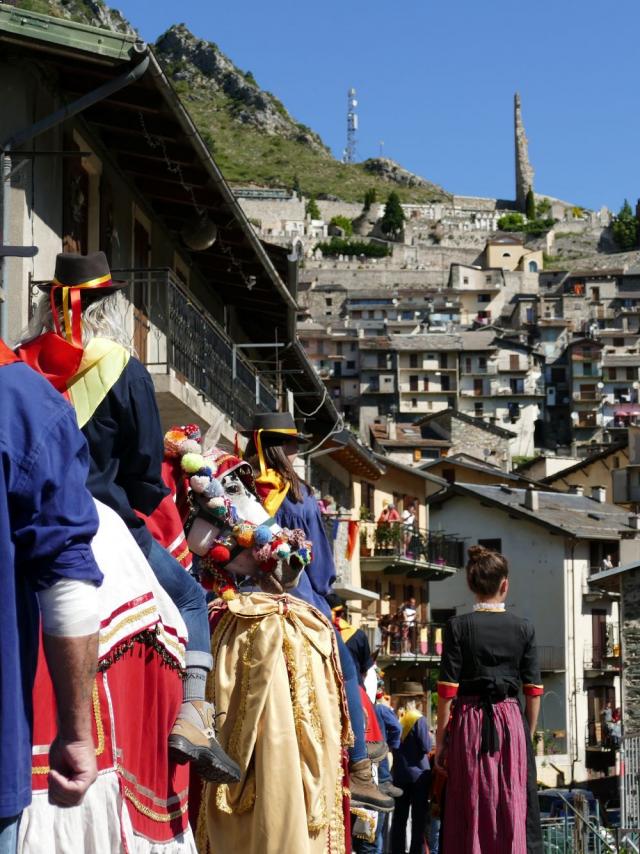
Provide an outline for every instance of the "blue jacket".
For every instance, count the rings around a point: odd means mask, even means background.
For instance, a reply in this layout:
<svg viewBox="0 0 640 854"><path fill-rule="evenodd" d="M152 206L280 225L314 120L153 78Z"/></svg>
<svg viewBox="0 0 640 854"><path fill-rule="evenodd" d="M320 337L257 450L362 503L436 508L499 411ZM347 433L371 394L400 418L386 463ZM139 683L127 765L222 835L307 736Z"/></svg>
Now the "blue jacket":
<svg viewBox="0 0 640 854"><path fill-rule="evenodd" d="M31 764L32 688L37 660L39 615L35 591L49 587L59 579L79 579L101 584L102 575L95 562L90 544L99 524L94 503L86 487L89 461L87 445L78 427L73 409L47 381L22 363L0 366L0 613L0 818L18 815L31 801Z"/></svg>
<svg viewBox="0 0 640 854"><path fill-rule="evenodd" d="M425 717L420 717L414 724L406 737L394 751L393 782L401 788L403 784L414 783L430 770L430 765L427 756L432 746L432 740Z"/></svg>
<svg viewBox="0 0 640 854"><path fill-rule="evenodd" d="M292 529L298 528L304 531L312 543L312 561L302 574L298 586L290 592L317 608L331 620L331 610L325 598L330 591L336 578L336 571L331 546L326 535L317 501L303 484L304 498L302 502L296 502L287 495L276 514L276 520L280 526Z"/></svg>

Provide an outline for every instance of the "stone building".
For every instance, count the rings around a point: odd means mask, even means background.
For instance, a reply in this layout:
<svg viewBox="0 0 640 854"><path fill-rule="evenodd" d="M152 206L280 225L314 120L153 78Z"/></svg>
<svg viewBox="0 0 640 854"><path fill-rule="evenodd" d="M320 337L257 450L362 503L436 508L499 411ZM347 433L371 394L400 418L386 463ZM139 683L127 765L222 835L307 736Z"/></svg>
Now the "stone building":
<svg viewBox="0 0 640 854"><path fill-rule="evenodd" d="M538 727L543 732L544 756L538 757L538 779L553 786L560 771L567 782L580 781L616 765L614 751L603 752L602 712L608 701L620 706L620 638L617 600L591 582L607 555L622 565L640 557L640 533L635 515L605 501L604 490L594 490L594 497L520 487L509 484L491 485L457 482L429 498L431 529L441 526L453 535L462 530L466 546L478 543L503 553L510 564L510 590L507 605L534 623L545 690ZM430 587L431 612L463 613L471 609L473 599L462 573Z"/></svg>

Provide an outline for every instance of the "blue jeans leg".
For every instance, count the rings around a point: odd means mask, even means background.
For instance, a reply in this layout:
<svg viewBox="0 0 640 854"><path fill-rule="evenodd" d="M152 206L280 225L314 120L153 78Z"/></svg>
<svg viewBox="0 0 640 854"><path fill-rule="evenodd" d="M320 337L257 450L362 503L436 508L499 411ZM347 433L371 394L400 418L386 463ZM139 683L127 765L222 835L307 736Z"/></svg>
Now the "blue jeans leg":
<svg viewBox="0 0 640 854"><path fill-rule="evenodd" d="M354 737L354 746L349 749L349 757L351 762L356 762L368 757L365 738L365 721L360 696L356 666L352 656L340 635L336 632L338 648L344 681L346 698Z"/></svg>
<svg viewBox="0 0 640 854"><path fill-rule="evenodd" d="M177 607L186 625L188 632L187 655L186 653L187 666L197 666L210 670L212 665L211 647L207 607L204 588L174 559L171 554L154 540L148 559L158 581Z"/></svg>
<svg viewBox="0 0 640 854"><path fill-rule="evenodd" d="M17 850L18 834L19 825L21 814L16 816L0 818L0 854L16 854Z"/></svg>

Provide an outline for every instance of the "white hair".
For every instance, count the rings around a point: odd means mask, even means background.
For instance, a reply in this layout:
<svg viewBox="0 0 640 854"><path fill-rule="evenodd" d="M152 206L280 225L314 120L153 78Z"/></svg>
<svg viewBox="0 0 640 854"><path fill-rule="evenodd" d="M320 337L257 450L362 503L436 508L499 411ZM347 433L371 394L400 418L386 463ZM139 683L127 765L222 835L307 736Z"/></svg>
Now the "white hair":
<svg viewBox="0 0 640 854"><path fill-rule="evenodd" d="M99 337L113 341L121 345L129 352L134 353L132 341L126 330L126 316L128 308L128 302L120 291L116 292L102 298L93 300L83 307L81 321L82 343L85 347L91 339ZM33 316L25 330L21 333L19 343L31 340L46 332L55 331L49 293L42 293L39 298ZM63 327L62 316L60 318L61 329Z"/></svg>

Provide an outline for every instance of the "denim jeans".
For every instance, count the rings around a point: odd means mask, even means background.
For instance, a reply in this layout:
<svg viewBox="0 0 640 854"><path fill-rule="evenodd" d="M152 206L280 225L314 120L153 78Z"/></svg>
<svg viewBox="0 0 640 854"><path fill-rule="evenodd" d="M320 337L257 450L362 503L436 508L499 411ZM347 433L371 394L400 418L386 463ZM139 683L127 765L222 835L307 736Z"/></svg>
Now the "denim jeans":
<svg viewBox="0 0 640 854"><path fill-rule="evenodd" d="M352 729L354 734L354 745L349 750L349 757L351 762L356 762L368 757L365 738L365 722L360 695L357 671L354 660L349 650L337 630L336 636L344 683L346 697Z"/></svg>
<svg viewBox="0 0 640 854"><path fill-rule="evenodd" d="M210 670L212 666L211 646L207 606L204 589L178 562L171 554L154 540L148 558L150 564L158 581L177 607L186 625L188 632L186 659L187 667L195 666Z"/></svg>
<svg viewBox="0 0 640 854"><path fill-rule="evenodd" d="M12 817L0 818L0 854L16 854L17 850L18 832L21 814Z"/></svg>

